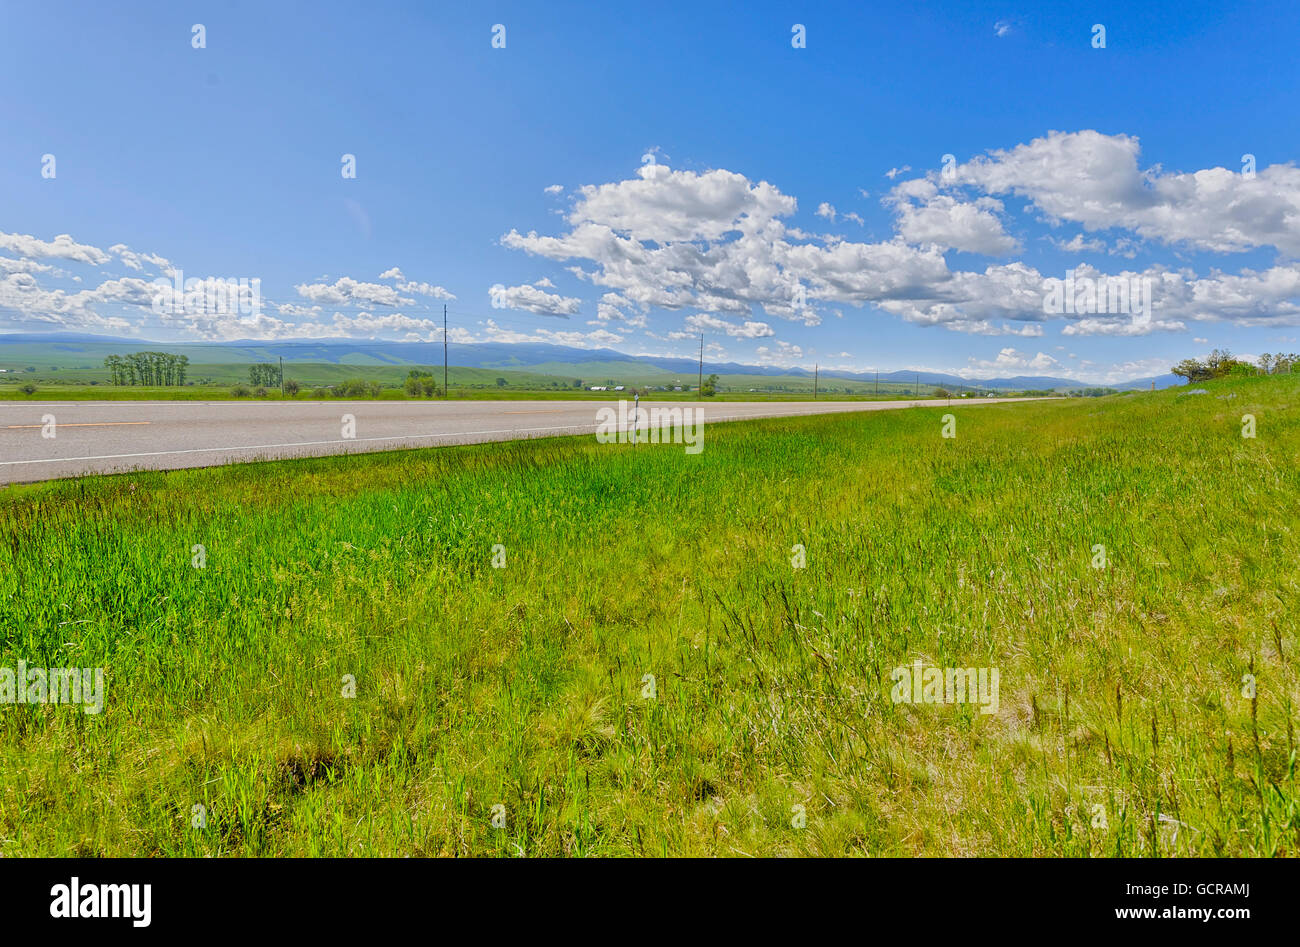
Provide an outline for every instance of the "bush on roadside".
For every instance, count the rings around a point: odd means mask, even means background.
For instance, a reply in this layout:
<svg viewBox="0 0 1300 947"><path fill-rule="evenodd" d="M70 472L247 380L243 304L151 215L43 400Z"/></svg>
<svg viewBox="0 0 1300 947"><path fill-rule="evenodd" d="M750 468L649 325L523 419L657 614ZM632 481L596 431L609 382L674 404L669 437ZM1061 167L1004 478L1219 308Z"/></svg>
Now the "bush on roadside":
<svg viewBox="0 0 1300 947"><path fill-rule="evenodd" d="M26 395L32 395L37 391L37 387L30 383L28 383L21 386L19 390Z"/></svg>
<svg viewBox="0 0 1300 947"><path fill-rule="evenodd" d="M431 373L419 371L418 369L411 369L403 387L407 397L435 397L440 395L440 389Z"/></svg>
<svg viewBox="0 0 1300 947"><path fill-rule="evenodd" d="M241 384L237 384L231 387L231 394L235 397L240 398L249 396L251 390L245 385Z"/></svg>
<svg viewBox="0 0 1300 947"><path fill-rule="evenodd" d="M266 398L268 395L268 389L262 386L258 386L253 393L255 397L260 398Z"/></svg>
<svg viewBox="0 0 1300 947"><path fill-rule="evenodd" d="M363 379L350 379L339 384L334 390L334 396L342 398L377 398L381 390L379 382L368 382Z"/></svg>
<svg viewBox="0 0 1300 947"><path fill-rule="evenodd" d="M298 381L291 379L286 379L283 385L284 393L290 397L295 397L299 394L300 388L300 384Z"/></svg>

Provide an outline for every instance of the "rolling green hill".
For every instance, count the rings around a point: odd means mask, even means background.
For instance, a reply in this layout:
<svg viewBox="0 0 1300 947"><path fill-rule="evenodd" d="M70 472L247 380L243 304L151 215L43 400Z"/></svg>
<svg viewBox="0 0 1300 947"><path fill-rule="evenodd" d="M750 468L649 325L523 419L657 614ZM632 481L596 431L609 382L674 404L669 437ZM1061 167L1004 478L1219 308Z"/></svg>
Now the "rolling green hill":
<svg viewBox="0 0 1300 947"><path fill-rule="evenodd" d="M0 378L29 368L49 382L64 380L65 371L86 372L101 367L106 356L153 350L187 356L191 366L224 366L283 360L287 366L350 365L365 370L385 366L441 366L445 355L442 344L430 342L395 342L378 340L258 341L215 343L165 343L63 334L0 334ZM632 355L609 350L588 350L548 344L518 343L453 343L448 351L450 362L461 367L547 376L547 381L579 378L590 384L659 385L698 384L699 367L695 359L647 355ZM827 369L821 372L821 386L862 394L879 381L882 391L977 388L997 390L1074 389L1093 385L1060 378L1030 377L972 380L937 372L895 371L872 375ZM795 391L812 389L813 373L804 368L779 368L706 361L702 371L731 380L730 387ZM1170 375L1154 379L1158 389L1180 381ZM1153 379L1139 379L1119 387L1146 388ZM373 375L372 381L389 376Z"/></svg>
<svg viewBox="0 0 1300 947"><path fill-rule="evenodd" d="M156 388L132 390L111 386L109 371L101 366L75 367L34 364L32 372L13 360L1 367L18 369L0 375L0 398L14 397L19 386L33 383L48 396L56 390L80 397L191 397L191 389L203 389L203 397L222 397L222 388L249 383L249 367L254 362L228 363L191 363L187 376L188 389ZM497 388L497 379L504 379L509 390L539 392L574 389L573 381L582 380L581 391L594 385L621 384L628 387L697 387L697 374L674 373L635 363L593 362L568 364L547 362L524 370L451 366L447 374L452 389ZM285 376L308 388L331 386L354 378L372 381L391 388L400 387L411 369L427 371L441 384L443 365L388 364L353 361L320 363L284 363ZM737 393L784 392L794 394L812 394L813 378L793 375L720 375L719 391ZM818 387L823 394L872 395L876 389L873 383L827 377ZM882 382L878 387L881 395L913 394L916 385ZM929 395L934 386L922 385L921 396Z"/></svg>

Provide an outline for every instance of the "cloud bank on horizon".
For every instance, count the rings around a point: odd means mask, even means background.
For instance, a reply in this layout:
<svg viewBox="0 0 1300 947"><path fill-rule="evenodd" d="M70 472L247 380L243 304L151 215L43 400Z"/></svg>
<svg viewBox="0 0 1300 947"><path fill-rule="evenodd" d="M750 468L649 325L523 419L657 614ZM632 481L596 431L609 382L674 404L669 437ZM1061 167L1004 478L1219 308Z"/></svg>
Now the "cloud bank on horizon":
<svg viewBox="0 0 1300 947"><path fill-rule="evenodd" d="M587 329L506 329L490 318L457 327L452 341L545 342L580 347L649 350L656 341L714 336L720 339L767 340L753 351L760 364L796 364L803 348L776 340L783 322L819 327L831 311L866 321L892 317L936 331L1035 339L1055 324L1062 336L1186 334L1210 322L1246 326L1300 325L1300 173L1293 164L1174 173L1142 165L1136 136L1054 131L1024 143L894 181L881 200L893 213L893 234L868 242L840 233L813 233L788 223L800 204L774 184L729 170L677 171L648 153L634 177L576 188L557 234L508 230L500 247L561 264L584 292L564 296L545 275L532 284L481 287L492 307L565 320L587 315ZM184 272L164 256L118 244L99 249L66 235L0 234L0 307L11 327L149 334L150 328L193 340L353 338L441 339L442 322L430 302L458 298L443 286L409 278L396 266L370 279L349 276L297 283L282 297L263 297L257 312L194 312L177 305L157 316L159 295ZM1059 274L1042 272L1023 259L1036 239L1103 262L1101 267L1081 258L1071 274L1076 283L1149 280L1151 317L1105 310L1105 299L1066 313L1045 312L1046 288ZM1073 368L1054 355L1005 347L995 360L972 359L961 370L989 375L1015 371L1069 375ZM1197 272L1177 259L1188 248L1226 256L1262 249L1274 254L1269 266ZM1104 261L1164 251L1170 259L1138 268ZM132 272L73 290L112 263ZM823 201L816 214L832 225L840 215Z"/></svg>

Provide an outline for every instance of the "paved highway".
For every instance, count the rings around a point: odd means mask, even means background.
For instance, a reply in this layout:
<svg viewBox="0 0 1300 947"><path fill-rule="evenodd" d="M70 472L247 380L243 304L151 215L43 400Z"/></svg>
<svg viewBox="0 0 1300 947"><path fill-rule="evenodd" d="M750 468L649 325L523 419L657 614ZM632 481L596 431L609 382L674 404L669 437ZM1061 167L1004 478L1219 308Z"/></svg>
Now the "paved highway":
<svg viewBox="0 0 1300 947"><path fill-rule="evenodd" d="M613 401L152 401L30 402L0 401L0 484L146 469L174 469L250 461L562 435L595 434L601 407L618 407ZM641 402L642 411L657 407L699 407L706 425L722 421L944 405L944 401L833 402ZM962 406L1023 399L966 399L953 402ZM345 414L355 418L352 438L344 428Z"/></svg>

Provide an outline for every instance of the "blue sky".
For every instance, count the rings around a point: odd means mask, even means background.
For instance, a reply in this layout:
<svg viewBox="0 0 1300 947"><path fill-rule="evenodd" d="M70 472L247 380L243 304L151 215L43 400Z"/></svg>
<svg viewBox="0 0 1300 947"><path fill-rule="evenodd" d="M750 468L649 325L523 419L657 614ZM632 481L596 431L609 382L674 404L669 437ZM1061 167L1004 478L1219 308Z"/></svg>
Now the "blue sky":
<svg viewBox="0 0 1300 947"><path fill-rule="evenodd" d="M0 22L0 331L65 330L164 340L323 337L440 338L444 303L455 340L533 340L644 353L694 355L702 329L711 358L752 363L947 370L974 376L1049 374L1103 382L1160 373L1180 358L1223 346L1241 354L1300 349L1300 124L1296 119L1298 14L1293 4L1108 4L978 3L353 4L132 3L129 16L106 4L7 4ZM260 279L257 312L156 307L159 280L178 269L189 279ZM1044 312L1050 282L1074 276L1151 289L1146 313L1080 298L1074 312ZM343 155L355 155L355 179L342 176ZM1105 26L1105 48L1094 48L1094 23ZM792 45L795 23L805 27L806 46ZM504 25L504 48L493 48L494 25ZM194 24L203 25L205 48L194 48Z"/></svg>

